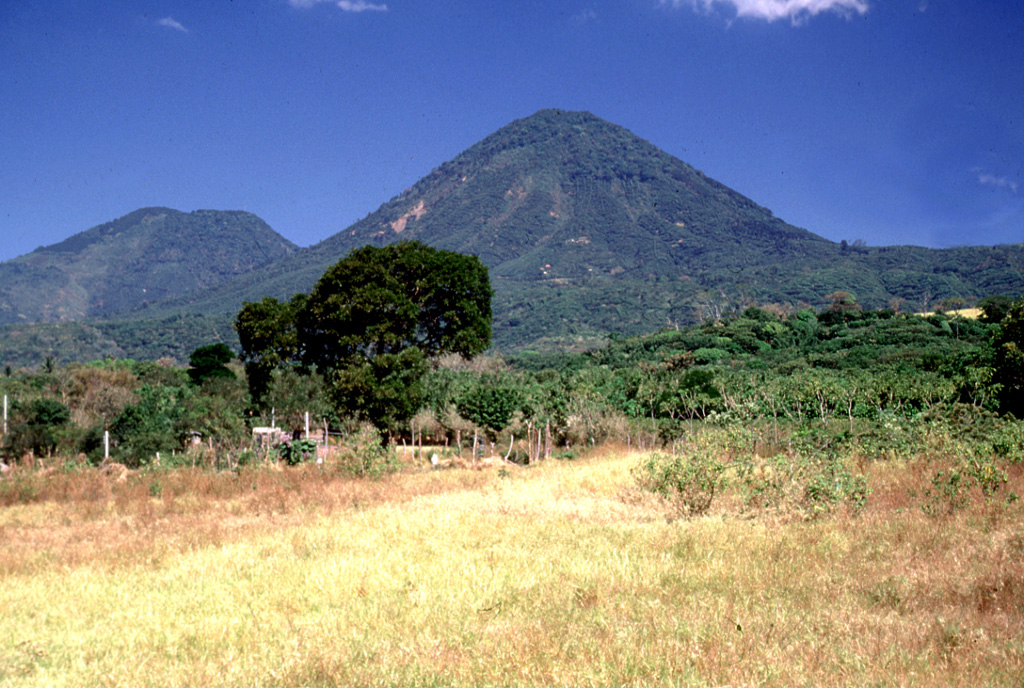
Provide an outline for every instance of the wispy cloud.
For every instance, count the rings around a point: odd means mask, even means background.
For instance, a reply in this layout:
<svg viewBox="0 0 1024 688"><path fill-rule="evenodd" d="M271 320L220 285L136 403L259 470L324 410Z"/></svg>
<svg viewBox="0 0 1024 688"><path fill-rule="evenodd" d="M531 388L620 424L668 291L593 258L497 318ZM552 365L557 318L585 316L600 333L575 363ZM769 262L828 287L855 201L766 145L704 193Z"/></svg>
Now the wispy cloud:
<svg viewBox="0 0 1024 688"><path fill-rule="evenodd" d="M597 20L597 13L591 9L587 9L576 13L578 14L573 15L572 19L575 23L584 24Z"/></svg>
<svg viewBox="0 0 1024 688"><path fill-rule="evenodd" d="M161 26L170 28L184 33L188 33L188 29L179 22L169 16L158 20L157 24Z"/></svg>
<svg viewBox="0 0 1024 688"><path fill-rule="evenodd" d="M869 7L867 0L659 0L661 5L669 5L675 8L688 6L705 11L710 11L717 5L731 6L739 17L765 20L770 22L786 18L795 24L799 24L811 17L824 13L830 12L844 15L865 14Z"/></svg>
<svg viewBox="0 0 1024 688"><path fill-rule="evenodd" d="M339 0L336 5L344 11L349 12L380 11L388 11L387 4L366 2L363 0Z"/></svg>
<svg viewBox="0 0 1024 688"><path fill-rule="evenodd" d="M302 9L306 9L329 2L336 5L341 10L347 12L355 12L374 11L383 12L388 10L387 4L368 2L364 0L288 0L290 6Z"/></svg>
<svg viewBox="0 0 1024 688"><path fill-rule="evenodd" d="M975 170L978 182L985 186L990 186L997 189L1007 189L1016 194L1020 185L1015 181L1007 177L994 175L981 170Z"/></svg>

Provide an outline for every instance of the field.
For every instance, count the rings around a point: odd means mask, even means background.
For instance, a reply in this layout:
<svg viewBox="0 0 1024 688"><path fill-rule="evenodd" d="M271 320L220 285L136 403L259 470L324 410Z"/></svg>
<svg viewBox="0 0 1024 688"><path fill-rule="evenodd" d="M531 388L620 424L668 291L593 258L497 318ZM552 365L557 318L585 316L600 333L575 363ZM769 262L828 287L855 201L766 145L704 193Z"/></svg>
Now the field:
<svg viewBox="0 0 1024 688"><path fill-rule="evenodd" d="M346 478L305 465L282 470L244 469L234 473L186 470L138 473L121 482L92 469L40 478L21 476L17 487L36 499L0 508L0 686L601 686L951 686L1021 686L1024 664L1024 506L1005 496L1024 492L1021 464L1010 465L1007 486L996 499L973 493L957 509L928 514L920 506L930 473L917 461L864 462L860 467L871 494L862 511L841 507L817 517L785 507L749 512L727 491L704 516L679 520L656 498L637 489L632 471L642 457L609 448L576 460L434 471L413 467L375 481Z"/></svg>

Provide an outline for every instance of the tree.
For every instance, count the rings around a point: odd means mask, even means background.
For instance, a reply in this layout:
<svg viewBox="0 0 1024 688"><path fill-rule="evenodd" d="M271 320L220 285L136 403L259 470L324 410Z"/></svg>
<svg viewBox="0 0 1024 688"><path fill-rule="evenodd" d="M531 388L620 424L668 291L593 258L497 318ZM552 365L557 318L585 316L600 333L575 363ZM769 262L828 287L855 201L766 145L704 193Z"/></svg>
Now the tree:
<svg viewBox="0 0 1024 688"><path fill-rule="evenodd" d="M258 302L246 302L236 317L234 325L240 341L242 350L240 358L244 365L252 399L257 406L264 406L264 398L271 384L272 372L276 369L285 367L299 361L299 345L297 331L297 319L308 298L307 294L297 294L288 302L283 303L272 297L266 297Z"/></svg>
<svg viewBox="0 0 1024 688"><path fill-rule="evenodd" d="M355 359L371 360L382 354L395 354L414 347L430 358L451 352L469 358L485 350L491 342L491 290L486 267L475 257L431 248L419 242L402 242L380 248L368 246L356 250L327 270L315 286L298 319L298 334L304 362L329 370L343 367Z"/></svg>
<svg viewBox="0 0 1024 688"><path fill-rule="evenodd" d="M38 456L51 453L56 449L61 431L70 422L70 413L68 407L54 399L39 398L34 400L25 407L15 404L12 410L14 419L10 426L10 431L6 439L5 453L16 458L30 452Z"/></svg>
<svg viewBox="0 0 1024 688"><path fill-rule="evenodd" d="M355 250L324 273L299 311L295 322L298 348L303 365L322 372L333 387L337 406L373 423L378 429L392 432L411 418L424 403L423 380L431 360L447 353L470 358L484 351L491 344L491 291L487 269L478 258L432 248L418 242L401 242L380 248L368 246Z"/></svg>
<svg viewBox="0 0 1024 688"><path fill-rule="evenodd" d="M1000 410L1005 413L1011 413L1020 418L1024 418L1024 296L1011 305L1002 320L994 340L994 367L993 382L999 385Z"/></svg>
<svg viewBox="0 0 1024 688"><path fill-rule="evenodd" d="M497 435L509 425L522 400L522 396L518 388L509 381L496 378L492 376L485 376L456 400L456 407L459 415L473 423L484 428L490 442L496 441Z"/></svg>
<svg viewBox="0 0 1024 688"><path fill-rule="evenodd" d="M986 323L992 323L997 324L1001 322L1013 304L1013 299L1002 295L992 295L979 300L977 306L982 311L981 320Z"/></svg>
<svg viewBox="0 0 1024 688"><path fill-rule="evenodd" d="M303 373L293 367L273 370L269 386L263 400L266 406L274 409L276 416L276 422L290 432L294 438L299 437L306 424L306 413L310 414L310 423L315 427L325 418L333 419L334 415L324 377L315 371L307 371Z"/></svg>
<svg viewBox="0 0 1024 688"><path fill-rule="evenodd" d="M858 304L855 296L846 291L836 291L825 296L825 298L830 304L818 319L827 324L832 324L848 320L852 316L861 311L862 307Z"/></svg>
<svg viewBox="0 0 1024 688"><path fill-rule="evenodd" d="M200 347L194 350L190 356L190 366L188 373L193 384L202 385L206 380L215 379L234 379L237 375L225 366L233 357L233 353L225 343L218 343Z"/></svg>
<svg viewBox="0 0 1024 688"><path fill-rule="evenodd" d="M182 447L185 434L188 430L185 420L190 401L196 394L195 389L187 385L178 387L163 385L144 385L138 391L138 401L126 407L110 426L111 437L117 448L118 460L133 468L149 464L158 452L170 453Z"/></svg>

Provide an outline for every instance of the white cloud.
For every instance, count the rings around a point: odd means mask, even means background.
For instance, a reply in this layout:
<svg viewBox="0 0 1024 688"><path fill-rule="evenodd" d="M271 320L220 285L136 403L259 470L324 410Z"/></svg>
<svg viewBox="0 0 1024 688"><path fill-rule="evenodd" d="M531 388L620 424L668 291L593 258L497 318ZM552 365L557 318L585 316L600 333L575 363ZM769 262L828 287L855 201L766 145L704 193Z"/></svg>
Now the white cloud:
<svg viewBox="0 0 1024 688"><path fill-rule="evenodd" d="M998 189L1007 189L1016 194L1018 190L1019 186L1017 182L1004 176L996 176L980 170L975 170L978 181L981 185L991 186Z"/></svg>
<svg viewBox="0 0 1024 688"><path fill-rule="evenodd" d="M307 9L330 1L343 11L348 12L381 11L388 11L387 5L383 3L375 3L364 0L288 0L290 6L301 9Z"/></svg>
<svg viewBox="0 0 1024 688"><path fill-rule="evenodd" d="M378 4L374 3L365 2L365 0L339 0L336 5L342 10L348 12L379 11L387 11L387 5L382 3Z"/></svg>
<svg viewBox="0 0 1024 688"><path fill-rule="evenodd" d="M158 20L157 24L161 26L170 28L187 34L188 31L182 24L171 17L166 17Z"/></svg>
<svg viewBox="0 0 1024 688"><path fill-rule="evenodd" d="M869 7L867 0L659 0L660 4L676 8L688 6L710 12L714 6L723 4L732 7L736 12L736 16L773 21L786 18L797 25L808 18L822 13L831 12L846 15L867 13Z"/></svg>

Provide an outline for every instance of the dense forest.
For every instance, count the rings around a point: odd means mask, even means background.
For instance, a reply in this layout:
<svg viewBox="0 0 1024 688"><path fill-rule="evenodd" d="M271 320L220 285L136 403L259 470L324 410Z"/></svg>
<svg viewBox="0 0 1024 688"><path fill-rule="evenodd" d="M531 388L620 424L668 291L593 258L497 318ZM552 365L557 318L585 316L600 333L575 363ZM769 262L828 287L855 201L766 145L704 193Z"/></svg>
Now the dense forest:
<svg viewBox="0 0 1024 688"><path fill-rule="evenodd" d="M829 309L783 313L757 308L697 325L636 337L609 336L606 346L584 353L522 353L513 357L441 358L425 373L421 406L409 422L380 428L394 442L418 440L455 451L457 438L465 445L475 432L507 450L511 459L524 463L549 455L568 457L583 447L611 440L644 447L670 449L711 428L737 433L761 457L793 450L795 444L817 452L851 443L867 456L892 456L932 441L973 442L985 455L1020 458L1024 445L1024 425L1015 419L1022 414L1024 300L986 299L980 320L940 312L926 316L862 309L837 293ZM259 404L253 403L243 368L224 344L197 348L188 367L112 358L63 366L50 361L36 369L5 369L0 388L9 405L2 451L6 462L42 461L52 466L75 460L98 464L105 458L104 431L109 431L110 459L135 468L162 465L205 463L225 467L263 459L252 442L252 427L275 424L299 438L311 413L315 435L326 425L335 433L367 432L337 401L322 375L285 366L273 369Z"/></svg>

